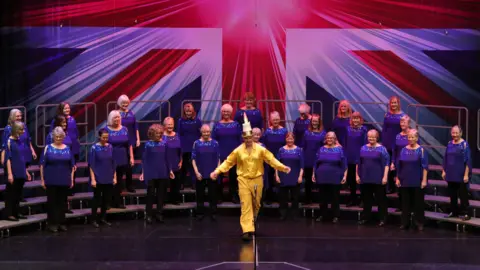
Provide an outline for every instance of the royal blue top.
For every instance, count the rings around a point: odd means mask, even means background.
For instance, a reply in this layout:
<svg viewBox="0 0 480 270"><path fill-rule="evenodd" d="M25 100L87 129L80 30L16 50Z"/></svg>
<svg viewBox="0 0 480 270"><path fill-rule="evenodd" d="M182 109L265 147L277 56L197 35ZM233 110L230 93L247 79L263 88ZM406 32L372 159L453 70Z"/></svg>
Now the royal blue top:
<svg viewBox="0 0 480 270"><path fill-rule="evenodd" d="M400 119L405 115L403 112L401 112L397 114L393 114L389 112L387 112L384 117L384 121L383 125L381 138L382 140L382 144L386 147L388 151L393 151L393 149L395 145L395 141L396 137L401 131L400 123Z"/></svg>
<svg viewBox="0 0 480 270"><path fill-rule="evenodd" d="M228 123L216 122L214 125L212 132L212 138L218 142L220 146L220 157L221 161L225 160L231 152L239 146L242 142L242 126L236 121Z"/></svg>
<svg viewBox="0 0 480 270"><path fill-rule="evenodd" d="M427 152L421 146L416 149L409 149L405 147L401 151L395 165L397 170L397 176L400 181L402 187L421 187L421 183L423 178L423 170L428 170L428 157Z"/></svg>
<svg viewBox="0 0 480 270"><path fill-rule="evenodd" d="M316 156L316 160L314 168L315 178L317 184L340 184L344 176L345 171L347 167L347 163L346 158L344 154L343 147L337 146L330 148L323 146L318 151Z"/></svg>
<svg viewBox="0 0 480 270"><path fill-rule="evenodd" d="M280 148L277 154L277 159L282 163L287 166L291 168L290 174L283 173L285 172L277 171L280 179L280 186L296 186L298 183L298 179L300 175L300 170L304 168L304 156L302 148L297 146L293 149L287 149L284 147Z"/></svg>
<svg viewBox="0 0 480 270"><path fill-rule="evenodd" d="M396 164L396 160L397 160L400 153L403 148L409 144L408 141L408 136L407 134L403 135L400 133L396 135L395 140L395 144L392 150L392 152L391 163ZM420 140L419 138L417 143L420 144Z"/></svg>
<svg viewBox="0 0 480 270"><path fill-rule="evenodd" d="M363 145L360 150L360 156L358 164L358 174L362 183L382 184L382 180L384 176L386 166L389 166L390 162L390 158L387 150L384 146L380 145L373 147L367 145Z"/></svg>
<svg viewBox="0 0 480 270"><path fill-rule="evenodd" d="M74 117L72 116L68 116L67 118L66 116L67 122L67 133L70 138L71 142L70 146L73 154L75 155L79 154L80 151L79 134L76 121ZM49 129L50 134L53 130L54 126L54 119L53 119L50 125L50 131Z"/></svg>
<svg viewBox="0 0 480 270"><path fill-rule="evenodd" d="M193 119L187 118L180 118L177 125L178 133L180 138L182 150L183 153L191 153L193 145L196 140L200 138L201 134L200 130L202 125L202 121L197 117Z"/></svg>
<svg viewBox="0 0 480 270"><path fill-rule="evenodd" d="M92 146L89 155L88 159L89 167L94 172L96 182L100 184L113 184L113 180L115 172L116 167L114 157L113 155L114 149L111 144L102 145L98 143L93 145Z"/></svg>
<svg viewBox="0 0 480 270"><path fill-rule="evenodd" d="M277 153L281 147L282 148L286 143L286 138L285 138L288 131L285 127L279 128L275 128L268 127L265 131L262 137L262 141L265 145L267 149L268 150L272 153Z"/></svg>
<svg viewBox="0 0 480 270"><path fill-rule="evenodd" d="M241 126L244 122L244 115L243 117L244 112L245 112L251 125L251 128L258 128L263 129L263 118L259 109L257 108L256 108L252 110L248 110L238 109L235 114L234 120L241 124Z"/></svg>
<svg viewBox="0 0 480 270"><path fill-rule="evenodd" d="M314 132L307 130L304 134L303 143L304 147L303 148L304 153L305 165L304 163L305 168L313 168L315 163L316 155L320 147L324 145L324 141L326 133L324 130L323 130L319 132Z"/></svg>
<svg viewBox="0 0 480 270"><path fill-rule="evenodd" d="M68 145L66 146L72 147L72 140L68 132L66 132L65 135L63 142L63 144ZM54 142L53 133L54 132L51 132L47 135L46 140L46 145L52 144ZM74 155L76 154L71 150ZM71 147L70 149L72 149Z"/></svg>
<svg viewBox="0 0 480 270"><path fill-rule="evenodd" d="M303 142L303 137L306 130L308 130L308 126L310 125L311 120L307 118L308 119L303 119L300 117L295 120L295 121L293 129L293 132L295 136L295 145L296 145L303 148L304 147Z"/></svg>
<svg viewBox="0 0 480 270"><path fill-rule="evenodd" d="M72 171L75 164L74 160L74 156L70 148L66 145L64 149L59 149L55 148L51 143L45 147L44 153L41 158L40 163L43 167L43 170L45 185L60 186L70 186L72 183Z"/></svg>
<svg viewBox="0 0 480 270"><path fill-rule="evenodd" d="M472 174L472 167L471 154L469 146L466 141L456 144L450 141L447 146L445 153L443 164L443 168L445 172L445 180L448 182L463 182L466 167L470 168L469 169L469 179Z"/></svg>
<svg viewBox="0 0 480 270"><path fill-rule="evenodd" d="M126 127L122 125L121 129L116 131L111 129L107 126L107 130L109 134L109 138L108 142L112 145L113 149L113 156L115 163L117 167L124 166L129 164L129 149L130 145L128 131Z"/></svg>
<svg viewBox="0 0 480 270"><path fill-rule="evenodd" d="M345 140L345 144L343 145L347 160L348 164L357 164L359 160L360 156L360 150L367 142L367 132L368 132L366 127L362 125L361 127L355 128L351 126L347 127L347 135Z"/></svg>
<svg viewBox="0 0 480 270"><path fill-rule="evenodd" d="M176 135L170 136L165 135L163 140L166 140L167 149L166 147L167 155L167 159L169 162L170 169L174 172L175 172L180 170L179 166L178 166L183 155L182 150L180 138L179 139L178 133L174 134Z"/></svg>
<svg viewBox="0 0 480 270"><path fill-rule="evenodd" d="M121 121L122 126L126 127L128 131L128 142L130 146L136 147L137 136L136 134L139 128L134 113L130 110L126 111L128 112L120 111Z"/></svg>
<svg viewBox="0 0 480 270"><path fill-rule="evenodd" d="M5 169L8 170L7 161L10 160L13 178L16 179L27 179L26 170L26 163L24 157L24 153L22 152L24 148L23 143L20 139L15 139L9 138L6 143L5 153L4 166ZM7 173L4 175L8 175L8 171Z"/></svg>
<svg viewBox="0 0 480 270"><path fill-rule="evenodd" d="M169 179L170 175L170 163L168 159L167 150L167 142L163 140L161 141L154 141L150 140L145 143L145 148L142 157L142 165L145 183L148 185L148 182L153 179Z"/></svg>
<svg viewBox="0 0 480 270"><path fill-rule="evenodd" d="M331 129L335 134L340 145L345 146L345 143L347 135L347 129L350 125L350 117L343 118L336 116L333 121L332 120Z"/></svg>
<svg viewBox="0 0 480 270"><path fill-rule="evenodd" d="M199 173L201 174L203 179L209 179L212 172L216 169L219 164L220 158L220 147L218 142L213 139L209 141L203 141L199 139L195 141L193 146L192 153L192 160L195 160L196 165Z"/></svg>
<svg viewBox="0 0 480 270"><path fill-rule="evenodd" d="M29 163L32 162L32 153L30 148L31 140L27 126L24 123L24 133L18 138L21 142L19 150L20 150L23 156L25 163ZM6 149L6 144L11 135L12 130L11 126L7 125L4 130L2 137L0 152Z"/></svg>

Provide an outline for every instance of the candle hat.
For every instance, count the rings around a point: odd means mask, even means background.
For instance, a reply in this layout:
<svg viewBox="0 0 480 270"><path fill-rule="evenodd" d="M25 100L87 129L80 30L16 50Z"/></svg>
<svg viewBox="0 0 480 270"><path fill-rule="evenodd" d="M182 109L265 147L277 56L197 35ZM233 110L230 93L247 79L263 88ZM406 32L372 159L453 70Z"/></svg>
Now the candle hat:
<svg viewBox="0 0 480 270"><path fill-rule="evenodd" d="M244 118L244 122L242 126L243 130L242 135L244 137L249 137L253 136L252 131L251 125L246 114L246 113L243 114Z"/></svg>

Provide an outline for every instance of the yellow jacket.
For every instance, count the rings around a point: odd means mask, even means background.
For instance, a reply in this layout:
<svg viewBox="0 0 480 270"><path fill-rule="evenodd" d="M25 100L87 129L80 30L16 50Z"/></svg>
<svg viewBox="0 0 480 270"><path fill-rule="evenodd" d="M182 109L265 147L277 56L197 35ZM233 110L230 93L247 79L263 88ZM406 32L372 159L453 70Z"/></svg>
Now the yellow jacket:
<svg viewBox="0 0 480 270"><path fill-rule="evenodd" d="M239 178L247 179L251 179L263 176L264 172L264 162L268 163L272 167L280 171L285 172L287 171L287 167L276 159L274 155L269 151L257 143L253 143L251 153L249 154L246 148L245 143L241 143L243 144L237 147L215 171L216 174L228 172L233 166L237 165L236 171Z"/></svg>

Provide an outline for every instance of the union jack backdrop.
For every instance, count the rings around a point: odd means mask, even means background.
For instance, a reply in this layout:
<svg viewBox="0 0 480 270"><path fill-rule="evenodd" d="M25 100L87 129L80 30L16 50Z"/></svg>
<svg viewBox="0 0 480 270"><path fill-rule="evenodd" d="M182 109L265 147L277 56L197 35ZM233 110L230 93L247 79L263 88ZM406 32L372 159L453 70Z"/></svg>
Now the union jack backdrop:
<svg viewBox="0 0 480 270"><path fill-rule="evenodd" d="M373 102L378 104L353 104L354 110L360 111L369 122L382 122L386 103L391 95L400 96L404 110L424 124L435 125L450 125L459 122L457 112L441 109L407 108L408 104L450 105L468 108L469 121L462 115L462 125L469 125L469 139L474 149L476 138L476 113L480 103L480 4L474 0L213 0L61 0L51 1L26 0L5 5L2 32L2 91L5 97L1 105L26 105L32 126L37 105L42 104L93 102L97 104L97 127L106 119L107 103L115 100L122 94L126 94L133 100L170 100L170 114L175 117L180 115L181 100L238 100L246 90L254 92L258 100L284 100L288 102L260 102L259 106L263 112L277 110L288 122L298 116L297 108L300 100L320 100L323 106L313 102L314 110L321 112L327 125L333 116L333 102L343 99L361 102ZM132 103L137 119L152 119L165 117L168 111L164 103ZM423 141L431 145L444 145L448 137L446 130L425 127L420 130ZM219 120L222 102L194 103L203 120ZM431 154L438 160L444 149L432 149ZM73 109L79 115L84 108Z"/></svg>

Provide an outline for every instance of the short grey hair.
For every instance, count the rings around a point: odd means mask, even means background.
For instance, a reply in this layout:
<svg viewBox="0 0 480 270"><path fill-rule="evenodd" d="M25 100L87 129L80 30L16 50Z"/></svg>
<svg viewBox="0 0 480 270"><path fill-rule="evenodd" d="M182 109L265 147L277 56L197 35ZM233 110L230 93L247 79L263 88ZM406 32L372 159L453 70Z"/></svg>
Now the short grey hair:
<svg viewBox="0 0 480 270"><path fill-rule="evenodd" d="M19 113L23 113L18 109L12 109L9 114L8 121L8 125L12 126L17 120L16 119L16 114Z"/></svg>
<svg viewBox="0 0 480 270"><path fill-rule="evenodd" d="M302 104L298 107L299 114L300 113L306 113L306 114L310 113L310 109L311 109L309 105L305 103L304 103Z"/></svg>
<svg viewBox="0 0 480 270"><path fill-rule="evenodd" d="M367 136L371 135L369 134L373 134L377 137L376 138L378 142L380 135L379 137L379 132L375 129L371 129L367 132Z"/></svg>
<svg viewBox="0 0 480 270"><path fill-rule="evenodd" d="M252 134L258 134L262 135L262 132L260 128L256 127L252 129Z"/></svg>
<svg viewBox="0 0 480 270"><path fill-rule="evenodd" d="M202 132L208 129L210 132L211 130L211 128L209 124L203 124L201 127L200 131Z"/></svg>
<svg viewBox="0 0 480 270"><path fill-rule="evenodd" d="M274 119L272 118L276 118L280 119L280 113L279 115L278 111L274 111L270 113L270 120Z"/></svg>
<svg viewBox="0 0 480 270"><path fill-rule="evenodd" d="M170 121L171 120L175 126L175 122L173 118L171 117L166 117L163 122L163 125L166 126L168 121Z"/></svg>
<svg viewBox="0 0 480 270"><path fill-rule="evenodd" d="M405 115L401 117L400 120L401 121L407 121L408 126L410 127L411 123L411 118L407 115Z"/></svg>
<svg viewBox="0 0 480 270"><path fill-rule="evenodd" d="M227 103L223 105L222 104L221 111L226 111L233 112L233 108L230 104Z"/></svg>
<svg viewBox="0 0 480 270"><path fill-rule="evenodd" d="M17 136L20 130L23 129L24 129L24 123L19 121L15 121L11 126L12 130L11 132L12 136Z"/></svg>
<svg viewBox="0 0 480 270"><path fill-rule="evenodd" d="M419 137L418 130L416 129L411 129L408 131L408 135L412 133L414 133L412 134L418 138Z"/></svg>
<svg viewBox="0 0 480 270"><path fill-rule="evenodd" d="M116 105L121 106L121 104L125 101L129 102L130 104L130 100L128 96L126 95L122 95L118 98L117 103L118 104Z"/></svg>
<svg viewBox="0 0 480 270"><path fill-rule="evenodd" d="M113 119L118 116L119 118L120 116L120 126L121 124L121 116L119 111L117 110L113 110L109 113L107 123L107 126L112 126L113 124Z"/></svg>
<svg viewBox="0 0 480 270"><path fill-rule="evenodd" d="M53 136L52 140L53 139L58 136L62 136L60 137L65 138L66 135L65 132L62 127L55 127L52 132L52 138Z"/></svg>

